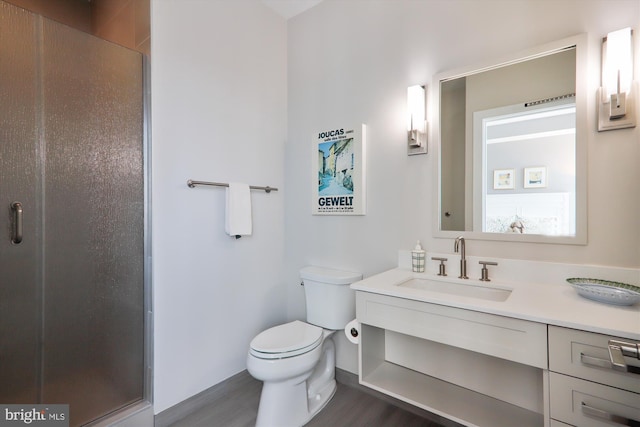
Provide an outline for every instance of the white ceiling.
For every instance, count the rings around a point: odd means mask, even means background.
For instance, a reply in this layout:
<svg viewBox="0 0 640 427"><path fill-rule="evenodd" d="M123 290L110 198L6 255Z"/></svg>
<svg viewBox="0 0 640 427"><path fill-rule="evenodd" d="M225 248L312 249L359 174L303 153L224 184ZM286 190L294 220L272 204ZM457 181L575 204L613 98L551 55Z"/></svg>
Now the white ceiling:
<svg viewBox="0 0 640 427"><path fill-rule="evenodd" d="M277 13L287 19L291 18L318 4L324 0L261 0L264 4L271 8Z"/></svg>

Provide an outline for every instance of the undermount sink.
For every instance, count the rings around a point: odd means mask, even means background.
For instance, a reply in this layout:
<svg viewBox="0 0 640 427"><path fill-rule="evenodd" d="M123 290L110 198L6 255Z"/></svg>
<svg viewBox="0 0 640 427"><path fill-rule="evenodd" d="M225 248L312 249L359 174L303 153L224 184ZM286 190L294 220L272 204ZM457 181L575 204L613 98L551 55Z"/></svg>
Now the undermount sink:
<svg viewBox="0 0 640 427"><path fill-rule="evenodd" d="M408 288L448 294L500 302L506 301L511 294L512 290L508 289L470 284L466 284L425 279L413 278L399 284L396 286Z"/></svg>

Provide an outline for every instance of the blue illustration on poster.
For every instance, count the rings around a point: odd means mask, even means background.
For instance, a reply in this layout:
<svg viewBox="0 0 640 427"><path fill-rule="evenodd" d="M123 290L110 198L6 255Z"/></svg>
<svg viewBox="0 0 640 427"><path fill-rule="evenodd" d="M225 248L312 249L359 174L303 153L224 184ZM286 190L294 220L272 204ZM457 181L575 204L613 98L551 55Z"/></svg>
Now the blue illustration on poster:
<svg viewBox="0 0 640 427"><path fill-rule="evenodd" d="M355 161L353 138L347 138L318 144L319 152L322 152L321 164L318 165L318 195L325 196L352 195L354 190L353 181L353 176Z"/></svg>

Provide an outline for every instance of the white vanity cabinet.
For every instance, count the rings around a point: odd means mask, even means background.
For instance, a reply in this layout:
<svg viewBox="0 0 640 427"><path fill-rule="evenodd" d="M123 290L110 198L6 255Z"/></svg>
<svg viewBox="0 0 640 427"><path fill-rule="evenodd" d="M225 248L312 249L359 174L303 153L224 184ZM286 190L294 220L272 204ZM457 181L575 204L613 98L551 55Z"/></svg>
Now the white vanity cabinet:
<svg viewBox="0 0 640 427"><path fill-rule="evenodd" d="M501 278L496 274L490 283L437 276L438 266L435 261L424 274L411 272L410 254L399 255L399 267L372 276L350 285L356 292L356 318L360 322L359 369L360 383L463 425L473 427L614 427L618 425L640 426L640 374L611 369L608 347L610 339L623 342L617 344L624 352L614 352L617 368L635 364L640 371L640 360L635 360L637 345L640 341L640 306L621 307L593 301L582 297L566 284L566 277L610 277L625 283L636 283L640 275L640 269L623 269L594 266L499 259ZM510 293L506 299L492 299L471 291L464 286L505 290ZM434 286L412 287L414 279ZM428 260L448 255L429 253ZM634 356L622 358L624 353Z"/></svg>
<svg viewBox="0 0 640 427"><path fill-rule="evenodd" d="M468 426L489 427L513 427L516 419L518 427L544 427L544 392L547 364L547 329L546 324L423 302L366 292L356 292L356 314L361 325L360 346L360 380L362 384Z"/></svg>
<svg viewBox="0 0 640 427"><path fill-rule="evenodd" d="M549 326L550 413L552 420L563 422L558 426L569 425L579 427L600 427L620 425L640 426L640 373L625 372L613 369L609 356L608 343L610 339L631 342L632 340L566 328ZM640 361L625 358L627 363L638 367L636 371L640 372Z"/></svg>

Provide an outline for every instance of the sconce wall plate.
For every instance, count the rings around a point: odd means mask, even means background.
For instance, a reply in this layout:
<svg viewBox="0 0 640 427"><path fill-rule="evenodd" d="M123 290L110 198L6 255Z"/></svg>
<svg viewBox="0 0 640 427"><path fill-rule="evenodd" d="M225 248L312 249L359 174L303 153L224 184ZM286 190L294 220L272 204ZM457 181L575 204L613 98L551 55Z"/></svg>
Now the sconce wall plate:
<svg viewBox="0 0 640 427"><path fill-rule="evenodd" d="M408 146L408 155L426 154L428 151L427 124L425 121L424 128L424 132L416 130L410 131L408 133L408 137L409 141Z"/></svg>
<svg viewBox="0 0 640 427"><path fill-rule="evenodd" d="M598 90L598 131L604 131L628 128L632 128L636 126L636 119L637 115L636 108L638 89L638 82L634 81L631 86L630 92L626 96L625 111L623 116L618 118L611 118L611 99L607 99L607 98L604 88L600 87Z"/></svg>

